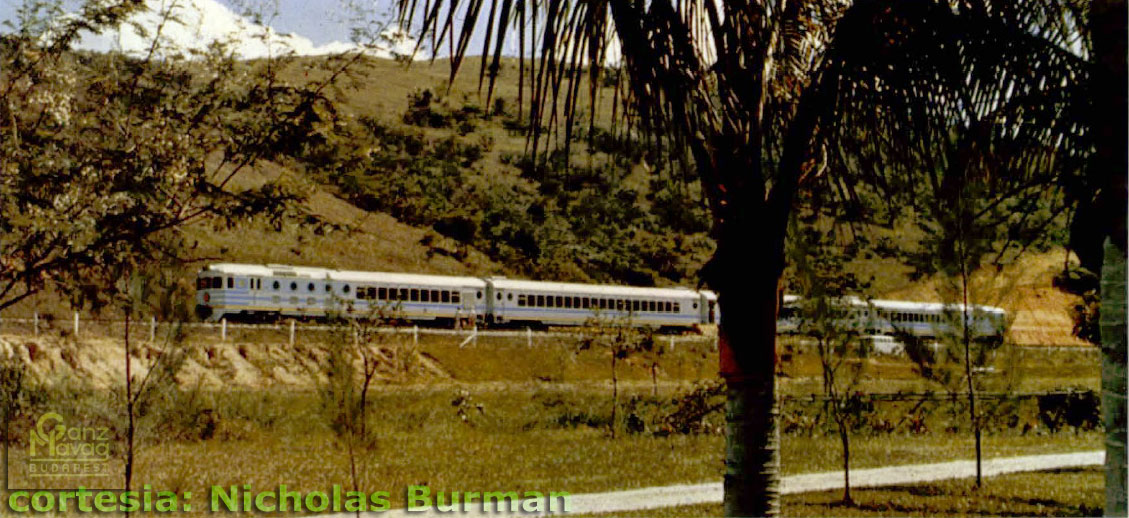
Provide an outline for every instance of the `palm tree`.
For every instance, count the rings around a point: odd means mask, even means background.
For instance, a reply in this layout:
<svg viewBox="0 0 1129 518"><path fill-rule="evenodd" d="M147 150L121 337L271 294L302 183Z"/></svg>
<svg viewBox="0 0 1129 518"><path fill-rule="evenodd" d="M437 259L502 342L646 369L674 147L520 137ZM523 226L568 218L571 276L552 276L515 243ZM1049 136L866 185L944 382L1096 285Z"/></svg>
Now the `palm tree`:
<svg viewBox="0 0 1129 518"><path fill-rule="evenodd" d="M1084 244L1080 248L1093 251L1089 261L1083 261L1084 266L1102 265L1102 305L1101 316L1103 417L1106 434L1106 516L1123 516L1127 515L1126 424L1126 373L1127 351L1126 324L1126 255L1127 165L1126 143L1129 138L1129 117L1126 95L1129 85L1126 61L1129 10L1124 0L1097 0L1092 4L1089 28L1092 35L1095 67L1092 79L1092 127L1095 133L1095 150L1088 175L1097 203L1086 205L1092 216L1075 219L1098 224L1089 227L1077 225L1072 241Z"/></svg>
<svg viewBox="0 0 1129 518"><path fill-rule="evenodd" d="M979 164L994 192L1005 193L1051 175L1075 174L1088 147L1077 109L1086 70L1085 48L1077 43L1083 12L1068 0L1042 0L1020 3L984 0L901 2L893 0L730 0L502 0L498 2L399 0L401 24L435 49L449 48L453 77L463 62L472 41L484 30L480 78L488 79L487 104L507 40L519 48L521 88L528 90L533 150L544 132L563 132L567 143L576 117L595 117L580 112L581 85L595 98L609 63L620 77L627 120L670 148L683 151L699 176L712 212L717 250L701 276L718 291L726 317L720 324L721 373L728 383L725 514L737 516L778 515L778 436L775 397L775 320L788 220L796 199L822 187L842 194L841 199L863 206L869 200L894 200L949 189L945 176L924 176L918 170L956 170L933 165L933 145L958 131L967 143L963 163Z"/></svg>

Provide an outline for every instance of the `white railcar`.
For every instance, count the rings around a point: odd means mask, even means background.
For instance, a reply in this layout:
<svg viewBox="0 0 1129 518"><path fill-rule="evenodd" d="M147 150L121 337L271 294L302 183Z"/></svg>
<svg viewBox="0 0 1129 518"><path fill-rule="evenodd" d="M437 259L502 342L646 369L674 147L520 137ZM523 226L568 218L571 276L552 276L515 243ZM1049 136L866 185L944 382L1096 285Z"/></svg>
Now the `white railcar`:
<svg viewBox="0 0 1129 518"><path fill-rule="evenodd" d="M305 318L323 318L336 314L346 316L373 316L379 313L409 320L426 321L468 319L484 314L486 284L482 279L467 277L350 271L271 264L267 266L223 263L210 265L200 272L197 279L197 313L206 320L267 320L282 317Z"/></svg>
<svg viewBox="0 0 1129 518"><path fill-rule="evenodd" d="M574 326L594 321L617 322L632 325L659 328L686 328L699 325L709 318L703 306L704 298L701 293L685 288L650 288L502 279L488 279L490 304L487 309L491 324L506 325Z"/></svg>
<svg viewBox="0 0 1129 518"><path fill-rule="evenodd" d="M981 305L969 305L966 313L964 305L958 304L926 303L891 300L864 300L854 297L846 297L832 307L839 326L849 331L873 335L893 335L904 333L924 337L935 337L955 332L962 317L967 319L969 332L978 339L1000 339L1006 330L1008 319L1006 311L997 307ZM781 333L802 333L805 325L800 315L802 299L793 295L784 295L776 329Z"/></svg>

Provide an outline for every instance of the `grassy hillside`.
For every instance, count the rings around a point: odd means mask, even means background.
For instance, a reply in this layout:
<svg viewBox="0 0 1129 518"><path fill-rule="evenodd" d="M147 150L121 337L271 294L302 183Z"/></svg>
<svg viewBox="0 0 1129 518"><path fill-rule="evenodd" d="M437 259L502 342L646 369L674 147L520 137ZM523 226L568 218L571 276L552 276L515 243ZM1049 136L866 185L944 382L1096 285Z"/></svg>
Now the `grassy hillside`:
<svg viewBox="0 0 1129 518"><path fill-rule="evenodd" d="M564 155L562 137L557 135L534 162L525 135L531 93L522 94L523 108L518 108L517 61L506 60L489 104L479 89L478 58L470 58L452 85L447 62L405 64L367 58L355 64L328 95L335 102L336 114L326 116L321 133L296 143L273 159L238 177L232 188L253 188L266 179L282 179L309 194L304 206L306 224L290 222L277 229L261 221L230 228L198 224L185 232L192 256L200 260L311 265L338 268L462 275L489 275L642 285L697 285L699 271L712 252L708 217L694 176L647 143L611 130L612 89L600 90L600 118L592 129L579 125L568 156ZM1051 288L1051 280L1062 264L1062 251L1034 254L983 282L976 302L1002 306L1015 314L1014 337L1023 343L1082 344L1071 336L1071 310L1081 299ZM843 269L869 282L873 296L914 300L941 300L939 281L911 282L911 269L887 254L858 254ZM314 58L301 58L282 71L282 78L296 83L324 77L324 67L312 67ZM9 314L28 314L32 309L65 311L67 304L48 295L14 308ZM907 229L872 229L873 237L891 240L903 248L916 241ZM195 265L182 270L185 283L193 274ZM582 106L590 102L582 88Z"/></svg>

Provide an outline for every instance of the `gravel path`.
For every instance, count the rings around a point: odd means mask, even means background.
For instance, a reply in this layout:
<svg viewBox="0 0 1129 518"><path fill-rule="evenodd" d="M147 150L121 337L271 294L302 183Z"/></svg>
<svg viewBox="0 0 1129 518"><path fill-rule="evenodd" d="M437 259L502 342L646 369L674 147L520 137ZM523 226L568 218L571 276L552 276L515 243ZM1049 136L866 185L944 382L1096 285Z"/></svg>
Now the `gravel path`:
<svg viewBox="0 0 1129 518"><path fill-rule="evenodd" d="M632 511L689 505L719 503L723 495L721 482L699 484L677 485L608 492L571 495L569 514L587 514ZM940 463L907 465L851 470L852 487L871 487L975 477L975 462L970 459ZM1104 450L1073 453L1040 455L986 459L982 467L985 477L1017 472L1038 471L1084 466L1101 465L1104 459ZM782 478L781 490L783 494L790 494L837 489L842 487L842 471L787 476ZM392 518L452 516L494 516L501 513L484 512L481 504L477 504L463 513L441 513L433 509L409 512L397 509L382 513L365 514L364 516ZM347 518L356 516L351 513L339 513L326 518ZM522 516L536 516L528 513L513 513Z"/></svg>

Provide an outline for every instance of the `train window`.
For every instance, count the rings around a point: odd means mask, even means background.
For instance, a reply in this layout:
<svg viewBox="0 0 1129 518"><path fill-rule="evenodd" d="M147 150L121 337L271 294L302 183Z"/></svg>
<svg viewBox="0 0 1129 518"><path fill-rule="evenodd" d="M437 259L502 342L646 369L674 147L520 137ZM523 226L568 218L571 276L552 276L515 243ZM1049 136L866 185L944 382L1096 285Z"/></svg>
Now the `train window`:
<svg viewBox="0 0 1129 518"><path fill-rule="evenodd" d="M385 287L380 287L378 290L378 296L379 300L387 300L388 298L388 289ZM368 289L372 289L374 288L370 288Z"/></svg>
<svg viewBox="0 0 1129 518"><path fill-rule="evenodd" d="M328 293L330 293L332 288L330 284L326 282L325 287L325 291Z"/></svg>
<svg viewBox="0 0 1129 518"><path fill-rule="evenodd" d="M696 302L692 303L692 309L698 309L698 304L699 303Z"/></svg>
<svg viewBox="0 0 1129 518"><path fill-rule="evenodd" d="M501 301L502 299L502 295L499 291L499 293L496 293L496 300Z"/></svg>
<svg viewBox="0 0 1129 518"><path fill-rule="evenodd" d="M580 297L572 297L572 301L573 303L572 307L576 308L580 308Z"/></svg>
<svg viewBox="0 0 1129 518"><path fill-rule="evenodd" d="M423 302L430 302L430 291L428 290L421 290L420 297L420 301Z"/></svg>
<svg viewBox="0 0 1129 518"><path fill-rule="evenodd" d="M537 295L536 298L536 307L545 307L545 297L542 295Z"/></svg>
<svg viewBox="0 0 1129 518"><path fill-rule="evenodd" d="M477 291L476 294L476 298L480 300L483 298L483 292L481 291Z"/></svg>
<svg viewBox="0 0 1129 518"><path fill-rule="evenodd" d="M291 281L290 286L291 291L295 291L297 288L297 286L296 282L292 282Z"/></svg>
<svg viewBox="0 0 1129 518"><path fill-rule="evenodd" d="M582 308L585 309L589 309L590 307L590 299L587 297L582 297L581 300Z"/></svg>
<svg viewBox="0 0 1129 518"><path fill-rule="evenodd" d="M273 281L272 286L273 290L277 290L276 291L280 289L280 285L279 281L275 280L277 281Z"/></svg>
<svg viewBox="0 0 1129 518"><path fill-rule="evenodd" d="M450 301L450 292L445 290L441 292L441 302L445 303L449 303Z"/></svg>
<svg viewBox="0 0 1129 518"><path fill-rule="evenodd" d="M513 295L512 293L508 293L507 296L507 300L513 301Z"/></svg>
<svg viewBox="0 0 1129 518"><path fill-rule="evenodd" d="M356 291L356 298L359 299L366 299L367 295L366 291L364 287L359 287Z"/></svg>
<svg viewBox="0 0 1129 518"><path fill-rule="evenodd" d="M409 299L409 289L405 288L402 288L398 290L398 300L404 301L408 301Z"/></svg>
<svg viewBox="0 0 1129 518"><path fill-rule="evenodd" d="M520 307L524 307L526 299L524 294L519 294L517 301L517 306Z"/></svg>
<svg viewBox="0 0 1129 518"><path fill-rule="evenodd" d="M314 283L310 282L312 283L308 283L308 291L312 291L311 292L315 290L315 286Z"/></svg>
<svg viewBox="0 0 1129 518"><path fill-rule="evenodd" d="M343 293L348 294L350 291L350 286L346 284L346 285L343 286Z"/></svg>
<svg viewBox="0 0 1129 518"><path fill-rule="evenodd" d="M439 302L440 300L440 294L439 290L431 290L431 301L434 302Z"/></svg>
<svg viewBox="0 0 1129 518"><path fill-rule="evenodd" d="M673 305L673 312L676 313L680 313L680 303L676 302L674 302Z"/></svg>
<svg viewBox="0 0 1129 518"><path fill-rule="evenodd" d="M567 308L572 308L572 297L564 297L564 307Z"/></svg>
<svg viewBox="0 0 1129 518"><path fill-rule="evenodd" d="M556 296L555 299L555 306L553 307L557 307L559 308L564 307L564 303L563 298L565 297L560 296Z"/></svg>
<svg viewBox="0 0 1129 518"><path fill-rule="evenodd" d="M410 292L410 301L414 302L418 302L420 299L419 294L419 290L417 289L411 289Z"/></svg>
<svg viewBox="0 0 1129 518"><path fill-rule="evenodd" d="M234 286L234 281L233 277L227 277L227 288L231 290Z"/></svg>
<svg viewBox="0 0 1129 518"><path fill-rule="evenodd" d="M615 302L615 306L614 306L617 311L622 311L623 309L623 302L625 302L621 299L616 299Z"/></svg>
<svg viewBox="0 0 1129 518"><path fill-rule="evenodd" d="M456 304L460 303L461 294L458 292L452 292L451 295L451 302Z"/></svg>

